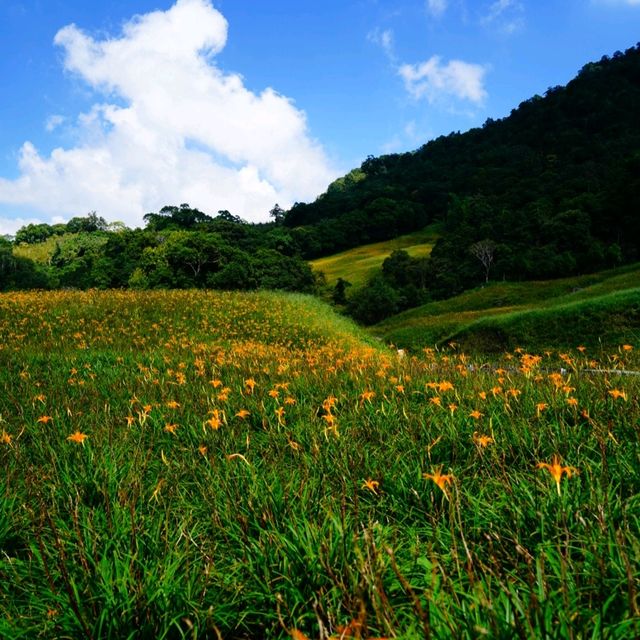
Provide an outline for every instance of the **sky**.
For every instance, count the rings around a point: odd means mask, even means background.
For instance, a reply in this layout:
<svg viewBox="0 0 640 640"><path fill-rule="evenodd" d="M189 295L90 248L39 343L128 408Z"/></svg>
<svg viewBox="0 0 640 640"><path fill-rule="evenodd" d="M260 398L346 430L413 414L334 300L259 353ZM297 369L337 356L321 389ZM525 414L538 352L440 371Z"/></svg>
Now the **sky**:
<svg viewBox="0 0 640 640"><path fill-rule="evenodd" d="M186 202L211 215L225 209L250 221L266 221L273 206L312 201L335 179L361 164L367 156L410 151L436 137L482 125L489 118L503 118L522 101L572 79L584 64L635 45L640 37L640 0L293 0L0 0L0 234L10 234L31 222L57 223L94 211L108 220L141 227L143 214Z"/></svg>

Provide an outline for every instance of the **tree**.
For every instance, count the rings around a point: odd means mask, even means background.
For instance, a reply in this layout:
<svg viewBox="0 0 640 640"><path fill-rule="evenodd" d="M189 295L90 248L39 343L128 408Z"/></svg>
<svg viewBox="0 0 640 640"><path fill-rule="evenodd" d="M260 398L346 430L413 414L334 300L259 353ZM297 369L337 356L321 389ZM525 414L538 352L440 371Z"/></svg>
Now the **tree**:
<svg viewBox="0 0 640 640"><path fill-rule="evenodd" d="M494 260L496 245L491 239L485 239L472 244L469 248L470 253L479 260L483 267L485 272L485 283L489 281L489 273Z"/></svg>
<svg viewBox="0 0 640 640"><path fill-rule="evenodd" d="M337 281L334 289L332 295L332 299L335 305L347 305L346 291L347 287L352 286L351 283L345 280L340 276Z"/></svg>
<svg viewBox="0 0 640 640"><path fill-rule="evenodd" d="M269 214L276 224L282 224L285 218L285 211L276 203L274 207L270 210Z"/></svg>

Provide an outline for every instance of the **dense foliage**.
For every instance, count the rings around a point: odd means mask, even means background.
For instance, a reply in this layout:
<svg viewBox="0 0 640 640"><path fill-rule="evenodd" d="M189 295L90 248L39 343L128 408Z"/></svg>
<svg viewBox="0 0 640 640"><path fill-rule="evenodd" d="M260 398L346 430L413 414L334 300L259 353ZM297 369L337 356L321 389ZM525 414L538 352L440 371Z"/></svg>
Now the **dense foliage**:
<svg viewBox="0 0 640 640"><path fill-rule="evenodd" d="M65 225L27 225L16 234L17 255L13 255L11 243L0 239L0 289L65 288L205 288L248 290L259 288L312 291L316 281L308 264L296 254L287 237L277 224L251 225L223 210L214 218L186 204L165 207L158 212L145 215L146 228L132 230L120 225L110 225L94 214L73 219ZM20 255L21 248L34 252L45 241L50 242L51 251L38 264Z"/></svg>
<svg viewBox="0 0 640 640"><path fill-rule="evenodd" d="M427 285L433 297L447 297L484 281L486 277L515 280L554 277L582 273L640 258L640 45L589 64L565 87L550 87L543 97L536 95L512 111L510 116L462 134L456 132L429 142L415 152L368 158L361 167L338 181L313 203L296 205L285 215L285 224L309 258L417 229L436 220L444 223L443 234L432 252ZM489 269L469 250L475 243L487 241L494 246L494 257Z"/></svg>

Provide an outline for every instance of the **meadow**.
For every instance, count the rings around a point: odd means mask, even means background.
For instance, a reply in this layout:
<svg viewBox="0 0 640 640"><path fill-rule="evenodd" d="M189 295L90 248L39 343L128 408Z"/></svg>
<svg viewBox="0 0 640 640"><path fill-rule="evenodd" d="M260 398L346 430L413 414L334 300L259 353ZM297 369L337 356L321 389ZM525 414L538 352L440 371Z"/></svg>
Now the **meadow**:
<svg viewBox="0 0 640 640"><path fill-rule="evenodd" d="M334 286L340 277L349 282L356 288L360 287L382 267L382 263L396 250L404 250L413 258L424 258L428 257L441 231L441 225L433 224L420 231L380 242L362 245L346 251L310 261L311 266L315 271L320 271L325 274L328 286Z"/></svg>
<svg viewBox="0 0 640 640"><path fill-rule="evenodd" d="M526 344L490 357L466 354L455 344L401 354L372 338L314 298L273 293L60 291L0 294L0 634L1 638L291 638L295 640L339 638L640 638L640 376L621 373L640 369L639 344L615 343L585 348L577 332L573 350L528 352Z"/></svg>

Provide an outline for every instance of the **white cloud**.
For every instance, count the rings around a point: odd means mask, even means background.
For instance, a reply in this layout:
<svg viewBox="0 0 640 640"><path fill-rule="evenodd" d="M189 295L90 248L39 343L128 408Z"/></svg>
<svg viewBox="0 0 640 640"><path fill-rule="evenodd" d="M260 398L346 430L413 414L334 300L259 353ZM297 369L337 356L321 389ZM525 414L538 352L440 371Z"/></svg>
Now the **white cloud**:
<svg viewBox="0 0 640 640"><path fill-rule="evenodd" d="M480 23L486 27L491 27L506 34L511 34L516 32L523 28L524 24L524 5L518 0L495 0L487 9L486 13L480 18Z"/></svg>
<svg viewBox="0 0 640 640"><path fill-rule="evenodd" d="M640 5L640 0L592 0L593 4L608 5L625 5L635 7Z"/></svg>
<svg viewBox="0 0 640 640"><path fill-rule="evenodd" d="M425 98L432 103L446 97L453 97L463 100L467 100L480 105L487 96L483 82L487 68L481 65L473 64L458 60L452 60L443 65L439 56L434 55L429 60L415 65L405 64L399 67L398 72L404 81L406 90L416 99Z"/></svg>
<svg viewBox="0 0 640 640"><path fill-rule="evenodd" d="M222 71L213 60L227 42L227 22L208 0L178 0L172 8L135 17L123 27L122 36L98 41L71 24L58 31L54 42L64 50L64 67L104 96L105 100L77 118L77 147L56 149L46 158L28 141L21 148L18 179L0 179L0 203L28 207L48 217L82 215L93 209L106 218L139 225L143 214L165 205L187 202L210 213L223 208L251 220L265 219L276 201L285 207L296 200L310 199L322 192L336 175L319 143L310 137L305 115L291 100L268 87L258 95L246 89L240 76ZM61 123L55 115L47 122L51 129Z"/></svg>
<svg viewBox="0 0 640 640"><path fill-rule="evenodd" d="M367 39L371 42L380 46L390 60L395 60L395 42L394 33L392 29L381 30L377 28L367 34Z"/></svg>
<svg viewBox="0 0 640 640"><path fill-rule="evenodd" d="M427 0L426 6L428 11L433 17L438 18L442 16L446 10L448 5L448 0Z"/></svg>
<svg viewBox="0 0 640 640"><path fill-rule="evenodd" d="M45 123L45 129L49 132L53 131L57 128L64 123L65 119L63 116L55 114L57 115L52 115L48 117Z"/></svg>

